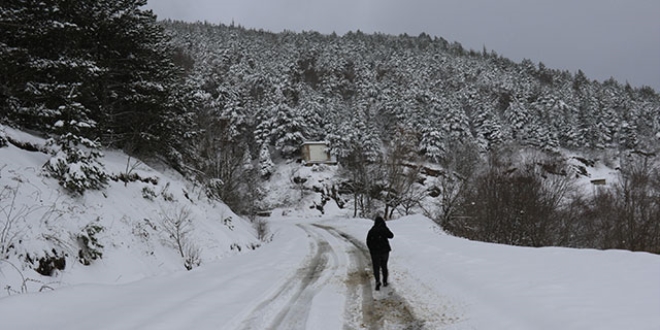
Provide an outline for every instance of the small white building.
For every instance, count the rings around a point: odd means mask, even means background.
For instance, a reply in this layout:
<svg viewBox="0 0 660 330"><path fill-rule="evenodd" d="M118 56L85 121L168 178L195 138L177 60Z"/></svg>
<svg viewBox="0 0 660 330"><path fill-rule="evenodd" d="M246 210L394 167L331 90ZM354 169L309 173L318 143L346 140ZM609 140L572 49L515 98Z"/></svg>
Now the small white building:
<svg viewBox="0 0 660 330"><path fill-rule="evenodd" d="M336 159L330 154L328 146L326 142L322 141L309 141L303 143L301 148L302 158L303 162L307 165L320 164L335 164L337 163Z"/></svg>

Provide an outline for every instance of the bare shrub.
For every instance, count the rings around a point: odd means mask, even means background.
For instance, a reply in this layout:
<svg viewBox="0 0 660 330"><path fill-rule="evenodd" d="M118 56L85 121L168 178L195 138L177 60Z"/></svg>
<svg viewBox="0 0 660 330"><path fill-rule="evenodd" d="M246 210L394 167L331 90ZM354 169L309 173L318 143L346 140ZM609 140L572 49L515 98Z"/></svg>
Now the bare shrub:
<svg viewBox="0 0 660 330"><path fill-rule="evenodd" d="M579 193L572 185L569 167L559 159L552 159L552 170L548 171L549 163L529 158L525 164L515 167L506 161L492 160L487 170L475 176L459 198L460 202L454 217L448 217L442 226L448 231L456 235L484 241L515 245L534 246L556 245L585 248L620 249L660 253L660 170L651 153L632 153L621 159L619 180L611 186L599 188L590 196Z"/></svg>
<svg viewBox="0 0 660 330"><path fill-rule="evenodd" d="M620 219L616 234L619 240L620 247L634 251L649 251L660 253L660 199L660 186L659 181L660 171L649 155L637 154L632 153L621 162L620 179L614 190L619 200L618 206Z"/></svg>
<svg viewBox="0 0 660 330"><path fill-rule="evenodd" d="M463 144L457 142L448 146L449 153L442 159L441 164L446 170L437 180L441 190L441 194L438 203L440 209L438 222L444 227L451 227L452 221L462 217L460 209L460 205L466 196L466 190L470 188L470 184L478 168L479 160L475 145Z"/></svg>
<svg viewBox="0 0 660 330"><path fill-rule="evenodd" d="M353 217L362 216L367 217L375 210L374 199L374 195L378 196L381 190L378 189L377 183L381 181L383 172L380 168L380 164L368 160L365 154L360 150L356 150L344 159L340 168L340 175L347 178L347 181L343 183L344 187L352 194L353 200Z"/></svg>
<svg viewBox="0 0 660 330"><path fill-rule="evenodd" d="M463 191L457 216L448 220L445 229L458 235L479 240L513 245L534 246L555 245L562 233L561 219L557 216L561 205L566 201L566 196L570 188L569 179L563 176L551 177L540 174L535 162L526 163L517 168L502 167L500 161L490 161L491 166L483 173L477 175Z"/></svg>
<svg viewBox="0 0 660 330"><path fill-rule="evenodd" d="M269 226L267 220L263 218L257 218L253 223L255 229L257 234L257 237L260 241L265 242L269 240L270 240L271 236Z"/></svg>
<svg viewBox="0 0 660 330"><path fill-rule="evenodd" d="M184 261L184 267L188 270L198 267L201 263L201 248L193 244L188 243L186 246Z"/></svg>
<svg viewBox="0 0 660 330"><path fill-rule="evenodd" d="M162 228L177 249L184 261L184 267L189 270L200 265L200 260L199 256L202 251L190 240L189 235L193 229L190 210L186 208L180 208L171 215L167 212L163 212L162 223Z"/></svg>
<svg viewBox="0 0 660 330"><path fill-rule="evenodd" d="M4 288L9 296L13 293L26 293L28 292L27 283L28 280L21 271L21 270L12 263L8 261L1 259L0 258L0 262L2 262L9 265L18 273L21 278L21 284L19 289L17 290L11 287L11 285L7 284Z"/></svg>
<svg viewBox="0 0 660 330"><path fill-rule="evenodd" d="M383 216L387 219L392 218L393 214L399 207L404 208L402 214L408 214L413 207L417 206L426 195L425 191L417 184L419 175L422 168L421 164L417 164L416 141L415 136L412 132L399 128L391 141L387 152L384 156L382 165L381 166L384 173L383 179L383 188L380 192L380 197L385 204L385 210Z"/></svg>
<svg viewBox="0 0 660 330"><path fill-rule="evenodd" d="M259 193L260 175L253 165L253 155L250 151L255 149L236 129L235 123L220 115L215 108L202 107L195 112L193 116L200 133L192 136L189 147L185 153L185 162L191 165L185 170L194 174L196 179L202 186L207 197L222 201L238 214L248 214L253 207Z"/></svg>
<svg viewBox="0 0 660 330"><path fill-rule="evenodd" d="M6 259L9 251L13 245L13 241L16 239L17 233L12 229L18 217L15 213L15 205L17 193L15 189L5 186L0 193L0 201L4 202L0 206L0 213L2 216L0 226L0 260ZM9 203L5 204L4 201L9 199ZM18 214L23 213L19 211Z"/></svg>
<svg viewBox="0 0 660 330"><path fill-rule="evenodd" d="M342 193L351 194L353 201L353 217L361 216L364 217L370 217L375 211L377 207L376 200L379 196L382 190L382 185L384 173L382 166L382 151L380 147L380 142L376 143L375 140L370 139L371 134L363 134L351 135L344 138L332 134L327 138L330 140L331 152L338 156L339 165L339 175L345 180L340 184L339 191Z"/></svg>
<svg viewBox="0 0 660 330"><path fill-rule="evenodd" d="M585 246L606 249L613 248L660 253L660 198L660 170L654 164L648 156L631 154L621 161L619 180L612 187L598 189L592 197L573 205L580 210L580 218L574 230L579 240L578 244Z"/></svg>
<svg viewBox="0 0 660 330"><path fill-rule="evenodd" d="M0 192L0 259L6 259L10 250L15 247L15 245L22 231L20 228L17 228L19 221L24 221L24 219L32 213L37 210L38 206L31 206L23 205L19 207L16 200L17 199L19 186L15 187L4 186Z"/></svg>
<svg viewBox="0 0 660 330"><path fill-rule="evenodd" d="M125 177L128 178L135 174L137 174L133 172L140 167L143 163L139 160L136 159L132 164L131 162L131 158L130 153L127 159L127 162L124 174ZM127 181L124 181L126 187L128 180L125 180ZM134 148L130 148L132 152Z"/></svg>

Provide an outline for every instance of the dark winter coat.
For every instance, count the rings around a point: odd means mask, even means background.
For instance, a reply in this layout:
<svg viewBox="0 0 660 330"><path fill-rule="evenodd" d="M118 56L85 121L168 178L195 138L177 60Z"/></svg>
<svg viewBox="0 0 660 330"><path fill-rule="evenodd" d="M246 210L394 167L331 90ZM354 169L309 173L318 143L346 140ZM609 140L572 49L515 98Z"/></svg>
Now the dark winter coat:
<svg viewBox="0 0 660 330"><path fill-rule="evenodd" d="M394 235L386 225L382 217L377 217L373 226L369 231L367 235L367 246L371 254L377 254L390 252L391 248L388 240L394 237Z"/></svg>

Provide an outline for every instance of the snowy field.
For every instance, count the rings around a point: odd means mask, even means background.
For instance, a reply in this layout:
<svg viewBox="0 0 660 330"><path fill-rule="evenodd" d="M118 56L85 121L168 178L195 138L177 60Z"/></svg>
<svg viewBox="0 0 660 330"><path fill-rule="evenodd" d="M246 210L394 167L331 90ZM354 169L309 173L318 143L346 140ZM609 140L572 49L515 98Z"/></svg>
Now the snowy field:
<svg viewBox="0 0 660 330"><path fill-rule="evenodd" d="M409 216L387 222L394 234L390 259L390 287L375 292L364 241L372 220L353 218L330 202L322 215L312 208L276 209L268 219L273 239L266 244L258 241L249 221L241 219L222 204L209 202L176 175L141 164L134 170L146 177L159 177L158 184L111 182L105 192L90 192L77 199L61 194L55 181L38 173L48 155L23 151L11 145L0 149L0 185L17 188L13 208L32 211L15 223L12 230L21 241L11 253L8 262L0 262L0 329L109 329L498 329L621 329L660 330L660 256L647 253L559 248L524 248L476 242L449 236L424 216ZM185 271L179 254L157 222L166 214L187 208L194 222L191 238L201 250L201 266ZM20 265L25 252L53 246L51 235L60 235L59 247L70 250L65 269L48 278ZM104 226L98 240L104 245L102 258L85 267L75 260L75 241L68 237L91 222ZM121 153L107 152L106 169L113 173L123 172L130 161ZM141 193L145 185L157 193L154 199L145 199ZM290 195L295 200L296 190L282 190L273 193ZM28 140L33 138L5 129L16 138ZM5 213L9 200L1 200ZM15 292L25 283L25 293ZM0 222L10 218L3 212ZM287 186L282 177L280 187Z"/></svg>

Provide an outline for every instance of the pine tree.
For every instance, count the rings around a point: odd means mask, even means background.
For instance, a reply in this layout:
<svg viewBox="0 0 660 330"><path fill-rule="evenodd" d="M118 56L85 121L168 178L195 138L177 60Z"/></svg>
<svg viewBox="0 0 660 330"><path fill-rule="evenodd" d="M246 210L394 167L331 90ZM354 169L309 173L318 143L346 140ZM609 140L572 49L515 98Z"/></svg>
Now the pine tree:
<svg viewBox="0 0 660 330"><path fill-rule="evenodd" d="M498 118L487 108L480 110L475 121L476 139L477 145L483 150L490 151L493 147L498 145L505 141L506 138L504 134L502 126L499 122Z"/></svg>
<svg viewBox="0 0 660 330"><path fill-rule="evenodd" d="M305 137L311 140L317 140L322 139L325 134L324 129L326 125L328 125L329 121L326 111L325 101L318 95L308 90L307 93L303 94L303 98L300 102L297 111L300 115L302 120L305 124L304 132L302 132Z"/></svg>
<svg viewBox="0 0 660 330"><path fill-rule="evenodd" d="M441 132L437 130L430 127L426 127L422 129L421 136L419 144L419 152L432 162L439 162L440 160L446 152L447 149L445 143L446 140Z"/></svg>
<svg viewBox="0 0 660 330"><path fill-rule="evenodd" d="M221 85L218 98L212 102L212 107L218 110L217 116L219 121L222 122L224 134L224 138L229 142L237 142L238 138L246 132L247 128L247 115L242 104L242 97L237 91L230 87L228 89Z"/></svg>
<svg viewBox="0 0 660 330"><path fill-rule="evenodd" d="M100 75L101 69L90 59L82 46L86 27L80 18L80 11L87 5L69 1L31 1L7 0L0 3L0 60L3 64L0 67L1 80L0 85L0 105L3 114L16 123L24 127L47 132L52 132L54 123L62 121L67 124L71 122L92 124L89 115L94 113L95 106L86 102L86 86Z"/></svg>
<svg viewBox="0 0 660 330"><path fill-rule="evenodd" d="M447 112L442 124L442 131L446 134L446 138L449 143L454 142L468 143L471 142L472 136L470 130L468 117L459 102L452 98L445 99Z"/></svg>
<svg viewBox="0 0 660 330"><path fill-rule="evenodd" d="M100 150L101 145L96 141L89 140L70 133L60 135L57 139L50 139L47 145L51 146L55 145L59 147L59 150L55 150L53 156L44 166L48 173L59 181L59 184L69 192L75 194L82 194L89 189L102 189L107 184L108 176L103 165L99 160L103 155Z"/></svg>
<svg viewBox="0 0 660 330"><path fill-rule="evenodd" d="M508 124L508 126L512 139L518 142L527 142L525 141L528 137L528 127L531 123L531 117L528 111L525 107L524 104L517 99L513 100L507 108L504 113L504 118Z"/></svg>
<svg viewBox="0 0 660 330"><path fill-rule="evenodd" d="M0 70L3 76L1 106L8 119L22 126L52 133L54 123L84 123L98 128L81 133L102 136L105 143L123 147L129 144L144 151L163 150L162 146L177 133L172 92L177 72L169 57L171 53L162 27L156 25L156 18L151 12L139 9L146 4L146 0L83 0L79 1L63 0L7 0L0 3L0 55L3 65ZM59 130L67 126L58 126Z"/></svg>
<svg viewBox="0 0 660 330"><path fill-rule="evenodd" d="M269 179L272 174L274 170L274 164L271 159L269 149L267 144L263 144L260 149L259 158L259 162L260 166L259 171L260 176L265 179Z"/></svg>
<svg viewBox="0 0 660 330"><path fill-rule="evenodd" d="M177 102L171 99L172 91L175 87L178 70L173 66L170 56L172 49L162 27L156 24L156 17L152 12L139 9L146 4L146 0L128 0L122 1L102 0L96 2L96 19L106 24L95 25L90 38L96 38L103 41L90 50L92 57L105 72L94 87L95 95L104 114L101 128L111 133L107 137L118 145L130 144L136 147L136 152L151 152L164 149L171 139L175 139L172 133L178 131L174 126L178 123L170 121L176 118Z"/></svg>
<svg viewBox="0 0 660 330"><path fill-rule="evenodd" d="M537 113L538 122L549 132L547 134L555 136L559 144L567 147L576 146L575 140L576 136L575 131L575 118L577 110L564 102L559 97L551 95L541 98L532 104Z"/></svg>
<svg viewBox="0 0 660 330"><path fill-rule="evenodd" d="M618 136L618 143L621 148L631 150L635 150L639 144L639 140L637 134L637 128L633 125L629 124L628 122L624 121L621 125Z"/></svg>
<svg viewBox="0 0 660 330"><path fill-rule="evenodd" d="M295 156L299 153L299 149L305 139L303 133L305 124L301 117L297 114L295 110L283 103L278 105L273 109L274 117L270 123L271 133L271 140L273 141L276 148L284 158L290 158Z"/></svg>

